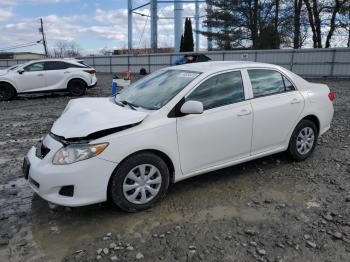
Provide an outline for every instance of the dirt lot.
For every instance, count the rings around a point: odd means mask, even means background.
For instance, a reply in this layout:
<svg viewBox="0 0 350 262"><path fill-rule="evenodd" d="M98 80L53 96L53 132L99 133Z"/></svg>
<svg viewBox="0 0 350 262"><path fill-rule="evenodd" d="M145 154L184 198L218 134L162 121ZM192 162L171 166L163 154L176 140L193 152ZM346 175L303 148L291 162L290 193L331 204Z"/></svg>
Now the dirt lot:
<svg viewBox="0 0 350 262"><path fill-rule="evenodd" d="M60 114L71 97L64 94L27 96L11 102L0 103L0 261L106 261L314 261L350 261L350 81L340 80L318 80L329 84L336 93L335 114L332 129L321 138L312 157L301 163L293 162L283 154L279 154L183 181L171 187L166 198L152 210L134 214L124 213L106 204L77 208L65 208L49 204L33 194L22 178L21 170L22 158L29 148L42 136L48 132L53 122ZM88 96L108 95L110 91L111 75L100 75L98 88L88 91Z"/></svg>

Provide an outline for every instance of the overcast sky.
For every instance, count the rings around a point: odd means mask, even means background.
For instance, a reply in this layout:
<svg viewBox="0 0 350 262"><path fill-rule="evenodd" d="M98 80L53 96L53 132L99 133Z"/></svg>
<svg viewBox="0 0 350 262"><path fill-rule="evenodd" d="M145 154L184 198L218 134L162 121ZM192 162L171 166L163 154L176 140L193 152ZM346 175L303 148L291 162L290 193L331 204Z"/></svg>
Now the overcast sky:
<svg viewBox="0 0 350 262"><path fill-rule="evenodd" d="M127 0L100 0L102 1L82 0L0 0L0 50L4 48L24 43L40 40L41 36L38 30L40 23L39 18L42 17L49 47L53 47L57 41L61 40L74 41L80 46L85 54L96 53L101 49L105 47L109 49L127 48ZM133 36L134 47L149 47L150 31L150 19L135 14ZM173 46L173 20L160 19L158 23L158 45L164 47ZM159 5L159 17L173 17L173 5ZM184 16L194 16L194 4L184 4ZM12 51L37 51L42 52L43 49L41 45ZM134 6L147 2L146 0L134 0ZM204 37L201 37L201 46L206 47L206 41ZM148 7L139 11L146 14L149 13ZM201 8L201 16L205 13L203 5Z"/></svg>

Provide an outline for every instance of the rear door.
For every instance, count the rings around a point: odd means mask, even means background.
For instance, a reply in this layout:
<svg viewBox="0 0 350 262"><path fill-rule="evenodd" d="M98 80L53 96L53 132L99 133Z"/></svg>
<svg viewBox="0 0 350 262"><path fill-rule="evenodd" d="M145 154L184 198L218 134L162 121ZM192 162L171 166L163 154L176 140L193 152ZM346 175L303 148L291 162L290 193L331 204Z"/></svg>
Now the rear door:
<svg viewBox="0 0 350 262"><path fill-rule="evenodd" d="M45 89L50 90L55 90L66 89L67 87L67 83L66 79L70 76L69 64L65 62L61 61L47 61L49 62L45 62L45 68L46 72L45 76L46 84Z"/></svg>
<svg viewBox="0 0 350 262"><path fill-rule="evenodd" d="M294 127L304 107L304 98L296 89L290 80L279 72L271 69L247 69L253 92L253 98L251 101L254 117L253 127L252 148L252 155L275 149L285 144L288 138L288 135Z"/></svg>

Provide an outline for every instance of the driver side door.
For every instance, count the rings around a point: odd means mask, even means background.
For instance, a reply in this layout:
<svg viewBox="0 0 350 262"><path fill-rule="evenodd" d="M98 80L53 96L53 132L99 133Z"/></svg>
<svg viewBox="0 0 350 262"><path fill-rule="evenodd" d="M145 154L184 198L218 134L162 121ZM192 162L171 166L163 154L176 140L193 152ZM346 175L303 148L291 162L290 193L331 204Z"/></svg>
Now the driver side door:
<svg viewBox="0 0 350 262"><path fill-rule="evenodd" d="M15 79L19 92L27 92L34 91L37 89L43 88L45 85L45 79L44 62L35 62L33 63L28 65L23 68L24 71L22 73L18 72L15 75Z"/></svg>
<svg viewBox="0 0 350 262"><path fill-rule="evenodd" d="M250 156L253 118L251 105L249 100L245 101L244 85L240 70L237 70L218 74L211 76L194 89L185 99L187 101L191 100L203 102L204 112L200 114L187 115L177 118L177 128L179 152L181 164L181 168L184 175L216 166L223 165L228 162Z"/></svg>

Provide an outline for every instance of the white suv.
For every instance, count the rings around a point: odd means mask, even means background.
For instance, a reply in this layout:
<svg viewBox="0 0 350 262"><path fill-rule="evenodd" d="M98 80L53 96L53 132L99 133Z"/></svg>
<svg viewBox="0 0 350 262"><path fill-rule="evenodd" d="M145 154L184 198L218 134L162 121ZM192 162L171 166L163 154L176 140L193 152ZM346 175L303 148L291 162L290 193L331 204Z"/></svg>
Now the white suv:
<svg viewBox="0 0 350 262"><path fill-rule="evenodd" d="M84 95L87 88L90 88L95 86L97 82L96 71L81 60L71 59L47 59L43 60L37 60L3 70L0 70L0 100L11 100L18 94L24 93L45 92L68 91L73 95L78 96Z"/></svg>

